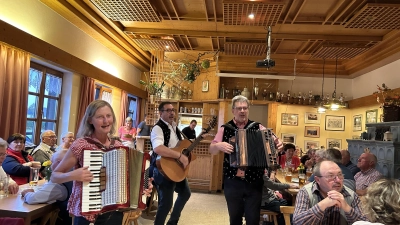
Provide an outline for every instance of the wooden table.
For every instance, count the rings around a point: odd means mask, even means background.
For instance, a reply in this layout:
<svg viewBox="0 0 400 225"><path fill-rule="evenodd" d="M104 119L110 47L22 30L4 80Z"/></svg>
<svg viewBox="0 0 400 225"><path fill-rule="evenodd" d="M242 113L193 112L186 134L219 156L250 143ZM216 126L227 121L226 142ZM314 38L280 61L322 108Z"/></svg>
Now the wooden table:
<svg viewBox="0 0 400 225"><path fill-rule="evenodd" d="M0 199L0 217L14 217L23 218L26 225L30 225L32 221L39 218L43 218L40 224L45 224L50 217L53 212L58 210L56 203L50 204L42 204L32 205L26 204L20 194L14 194ZM55 221L50 221L54 223L49 223L52 225L56 224ZM20 188L25 188L25 185L21 185Z"/></svg>
<svg viewBox="0 0 400 225"><path fill-rule="evenodd" d="M297 195L299 191L299 189L287 189L287 191L292 197L292 205L294 206L295 204ZM275 178L276 182L284 183L288 183L285 181L285 177L283 173L276 173Z"/></svg>

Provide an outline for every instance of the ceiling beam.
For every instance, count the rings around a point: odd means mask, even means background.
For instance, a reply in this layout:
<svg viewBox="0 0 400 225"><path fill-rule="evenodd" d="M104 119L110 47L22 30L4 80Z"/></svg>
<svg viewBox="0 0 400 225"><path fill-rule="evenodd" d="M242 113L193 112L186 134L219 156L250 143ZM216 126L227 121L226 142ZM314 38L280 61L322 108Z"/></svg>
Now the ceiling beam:
<svg viewBox="0 0 400 225"><path fill-rule="evenodd" d="M214 36L218 37L239 38L263 39L264 41L266 38L266 33L250 33L234 32L212 31L181 30L173 29L162 29L144 28L140 28L128 27L123 30L139 34L164 35L168 36L171 35L184 35L198 37L207 37ZM380 36L351 35L330 35L308 34L298 34L276 33L272 33L272 38L275 39L300 40L307 40L312 39L316 40L341 41L382 41L382 37Z"/></svg>

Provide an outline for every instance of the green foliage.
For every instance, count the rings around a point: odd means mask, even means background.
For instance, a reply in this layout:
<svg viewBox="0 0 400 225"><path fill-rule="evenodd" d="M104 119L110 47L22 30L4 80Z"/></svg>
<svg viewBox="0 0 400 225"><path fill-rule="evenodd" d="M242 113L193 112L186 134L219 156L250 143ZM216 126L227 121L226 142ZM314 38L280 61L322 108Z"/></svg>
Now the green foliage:
<svg viewBox="0 0 400 225"><path fill-rule="evenodd" d="M144 86L145 86L146 90L148 91L150 95L154 95L161 94L163 91L163 87L165 86L165 82L164 81L160 84L159 84L156 82L149 82L148 79L147 80L147 82L142 80L139 81L140 84ZM147 74L146 77L147 78Z"/></svg>

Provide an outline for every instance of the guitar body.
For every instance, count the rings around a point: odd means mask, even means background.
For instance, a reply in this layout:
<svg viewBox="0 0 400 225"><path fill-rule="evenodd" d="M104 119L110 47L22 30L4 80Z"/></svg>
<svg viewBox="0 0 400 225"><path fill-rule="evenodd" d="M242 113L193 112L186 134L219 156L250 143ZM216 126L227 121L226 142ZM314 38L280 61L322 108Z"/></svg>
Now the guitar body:
<svg viewBox="0 0 400 225"><path fill-rule="evenodd" d="M185 179L188 173L190 163L196 158L194 154L190 153L188 157L189 161L188 167L184 168L183 167L177 159L164 157L158 157L156 162L157 168L164 176L170 180L175 182L179 182ZM192 145L192 142L188 140L183 140L178 142L177 146L175 148L171 148L171 150L181 153L191 145Z"/></svg>

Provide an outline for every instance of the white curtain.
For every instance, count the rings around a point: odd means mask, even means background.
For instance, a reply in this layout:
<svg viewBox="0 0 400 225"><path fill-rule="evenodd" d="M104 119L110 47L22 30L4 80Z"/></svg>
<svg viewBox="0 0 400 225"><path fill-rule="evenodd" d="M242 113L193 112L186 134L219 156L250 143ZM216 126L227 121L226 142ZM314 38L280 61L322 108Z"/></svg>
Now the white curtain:
<svg viewBox="0 0 400 225"><path fill-rule="evenodd" d="M111 106L112 104L112 93L107 91L103 90L101 99L107 101Z"/></svg>

